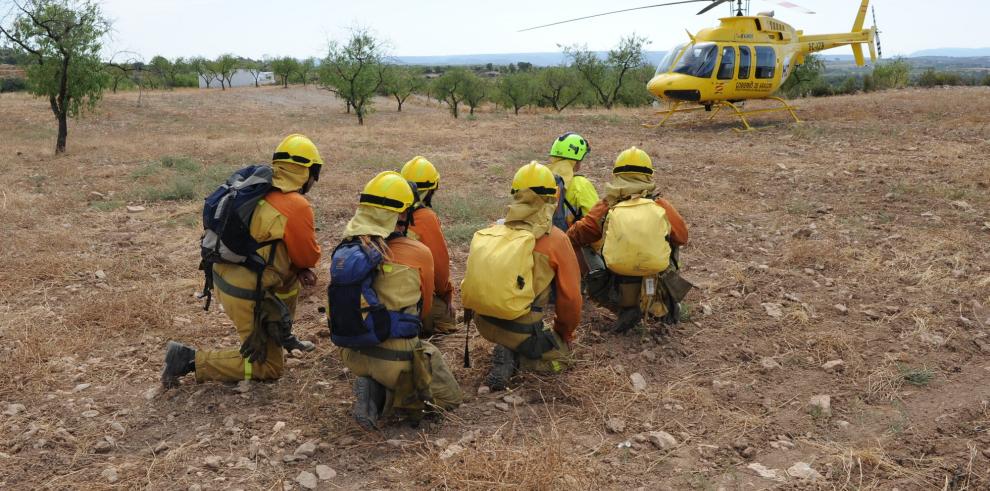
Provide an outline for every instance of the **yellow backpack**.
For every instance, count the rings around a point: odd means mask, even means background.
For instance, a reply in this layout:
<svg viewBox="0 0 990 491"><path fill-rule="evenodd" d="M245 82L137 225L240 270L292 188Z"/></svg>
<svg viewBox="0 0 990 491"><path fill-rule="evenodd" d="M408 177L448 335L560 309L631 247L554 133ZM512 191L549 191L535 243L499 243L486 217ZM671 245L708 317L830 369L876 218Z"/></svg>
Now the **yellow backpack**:
<svg viewBox="0 0 990 491"><path fill-rule="evenodd" d="M657 274L668 268L671 251L667 238L670 232L670 226L665 209L652 200L644 198L634 198L617 203L607 214L604 227L604 239L602 251L607 268L617 274L628 276L647 276Z"/></svg>
<svg viewBox="0 0 990 491"><path fill-rule="evenodd" d="M531 307L536 295L533 282L535 236L530 231L513 229L503 225L497 225L477 231L471 241L465 276L461 284L461 295L464 308L473 310L479 314L506 320L513 320L530 312Z"/></svg>

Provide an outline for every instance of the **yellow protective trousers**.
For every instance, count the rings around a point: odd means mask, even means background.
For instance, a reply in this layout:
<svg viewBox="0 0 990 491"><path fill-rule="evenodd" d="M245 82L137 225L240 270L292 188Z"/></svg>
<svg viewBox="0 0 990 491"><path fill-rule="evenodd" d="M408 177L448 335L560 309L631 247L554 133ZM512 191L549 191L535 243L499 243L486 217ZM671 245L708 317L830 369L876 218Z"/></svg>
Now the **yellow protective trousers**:
<svg viewBox="0 0 990 491"><path fill-rule="evenodd" d="M424 320L420 336L426 338L436 334L448 334L458 331L456 320L451 317L448 311L448 304L441 296L434 295L430 316Z"/></svg>
<svg viewBox="0 0 990 491"><path fill-rule="evenodd" d="M267 357L263 363L251 363L240 356L240 347L216 351L197 350L195 360L195 375L197 382L211 381L234 382L242 380L278 380L284 371L283 348L273 339L269 339L267 347ZM254 310L255 304L253 300L237 297L225 292L218 286L214 291L228 316L234 323L242 343L254 330ZM214 267L215 273L229 283L243 289L252 289L257 276L248 269L235 265L217 264ZM295 281L288 289L275 292L276 296L284 302L293 318L298 297L299 282Z"/></svg>
<svg viewBox="0 0 990 491"><path fill-rule="evenodd" d="M430 386L434 404L445 410L454 408L460 405L463 399L463 394L441 352L429 342L415 338L408 339L395 338L388 339L371 349L359 349L340 348L341 360L355 376L368 376L388 389L389 393L384 414L391 412L394 392L397 388L414 386L413 378L412 352L420 345L429 358L432 375Z"/></svg>
<svg viewBox="0 0 990 491"><path fill-rule="evenodd" d="M525 324L513 321L505 321L478 315L474 318L479 334L487 340L505 347L519 355L520 369L544 373L559 373L572 363L571 353L567 346L556 332L542 325L542 319L538 319L535 323L529 323ZM525 317L533 315L528 313Z"/></svg>

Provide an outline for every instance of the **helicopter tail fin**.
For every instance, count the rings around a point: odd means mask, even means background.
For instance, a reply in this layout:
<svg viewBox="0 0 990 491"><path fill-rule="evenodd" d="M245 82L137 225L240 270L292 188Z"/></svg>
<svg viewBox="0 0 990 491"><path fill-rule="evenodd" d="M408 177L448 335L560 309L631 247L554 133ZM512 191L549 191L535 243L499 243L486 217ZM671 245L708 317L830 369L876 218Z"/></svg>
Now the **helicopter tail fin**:
<svg viewBox="0 0 990 491"><path fill-rule="evenodd" d="M864 60L864 56L861 44L851 44L855 60L857 66L864 66L865 62Z"/></svg>
<svg viewBox="0 0 990 491"><path fill-rule="evenodd" d="M858 32L862 31L865 22L866 16L868 9L869 0L862 0L860 8L858 12L852 28L852 32Z"/></svg>
<svg viewBox="0 0 990 491"><path fill-rule="evenodd" d="M869 5L869 0L862 0L861 4L853 25L852 32L857 33L866 32L863 29ZM862 44L856 43L851 45L855 60L857 66L863 66L865 63ZM869 45L871 56L871 61L875 61L875 56L872 38L872 30L869 30Z"/></svg>

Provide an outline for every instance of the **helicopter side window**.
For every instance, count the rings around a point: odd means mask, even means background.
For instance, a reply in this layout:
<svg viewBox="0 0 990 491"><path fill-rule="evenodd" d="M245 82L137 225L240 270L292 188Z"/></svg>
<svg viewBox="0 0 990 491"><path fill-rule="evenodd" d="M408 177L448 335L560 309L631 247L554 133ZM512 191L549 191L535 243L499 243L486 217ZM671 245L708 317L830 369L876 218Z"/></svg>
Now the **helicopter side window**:
<svg viewBox="0 0 990 491"><path fill-rule="evenodd" d="M701 78L709 78L714 70L718 53L716 44L711 43L689 46L681 57L673 71L678 73Z"/></svg>
<svg viewBox="0 0 990 491"><path fill-rule="evenodd" d="M721 61L717 74L717 78L721 80L730 80L733 78L735 65L735 48L731 46L723 47Z"/></svg>
<svg viewBox="0 0 990 491"><path fill-rule="evenodd" d="M750 78L751 60L751 52L749 46L739 46L739 62L738 79L743 80Z"/></svg>
<svg viewBox="0 0 990 491"><path fill-rule="evenodd" d="M755 77L758 79L770 79L774 77L776 64L776 54L774 48L767 46L758 46L755 48L756 54L756 66Z"/></svg>

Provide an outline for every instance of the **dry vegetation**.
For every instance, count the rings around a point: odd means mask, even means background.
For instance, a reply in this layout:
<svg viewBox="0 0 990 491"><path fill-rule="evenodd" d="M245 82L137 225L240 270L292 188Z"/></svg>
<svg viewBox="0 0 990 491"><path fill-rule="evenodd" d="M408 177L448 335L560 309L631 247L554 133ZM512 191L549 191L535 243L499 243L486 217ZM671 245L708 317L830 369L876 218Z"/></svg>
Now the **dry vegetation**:
<svg viewBox="0 0 990 491"><path fill-rule="evenodd" d="M69 153L52 158L53 122L45 102L17 94L0 98L0 362L7 370L0 383L0 488L278 489L321 463L338 471L325 488L722 489L987 489L990 485L990 361L990 164L990 90L984 88L896 92L813 100L803 103L804 125L773 126L748 135L688 120L661 132L640 128L644 110L509 114L483 110L475 120L457 120L419 100L397 115L383 99L365 127L358 127L325 92L309 89L252 88L222 92L186 90L145 94L139 107L133 94L113 95L70 129ZM609 314L589 307L584 314L576 369L556 378L521 377L514 394L523 400L504 411L494 407L500 396L475 394L488 364L489 345L474 337L474 369L460 368L460 336L440 342L469 399L438 424L389 426L382 434L365 434L349 419L350 387L318 311L327 274L300 306L299 332L319 345L315 353L289 361L287 377L275 384L189 384L166 394L155 393L163 348L169 338L208 348L234 345L231 323L216 309L205 313L192 293L198 288L199 197L235 166L264 160L284 134L300 131L312 137L330 163L313 195L322 244L334 244L364 182L374 173L422 153L438 165L444 178L436 206L454 242L454 273L459 279L470 232L499 214L514 167L542 157L549 141L564 130L578 130L592 142L593 154L584 171L602 185L612 156L636 143L655 156L661 188L691 223L692 243L681 256L698 289L690 295L690 319L662 338L652 329L621 337L608 332ZM824 475L816 485L786 475L785 470L800 460ZM653 430L671 433L678 445L661 451L637 435ZM315 455L302 463L282 461L306 440L319 440ZM812 395L831 395L831 415L807 407ZM754 462L778 471L784 481L767 480L746 466ZM629 375L642 373L649 388L635 393ZM442 460L445 445L460 445L464 451ZM821 365L840 358L844 365L827 372ZM129 214L125 205L143 205L147 210Z"/></svg>

